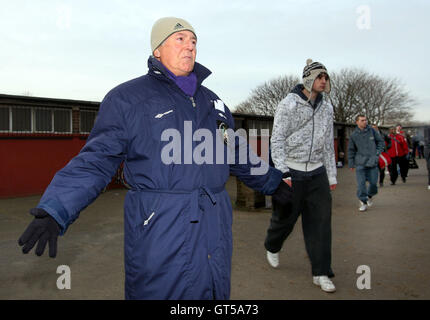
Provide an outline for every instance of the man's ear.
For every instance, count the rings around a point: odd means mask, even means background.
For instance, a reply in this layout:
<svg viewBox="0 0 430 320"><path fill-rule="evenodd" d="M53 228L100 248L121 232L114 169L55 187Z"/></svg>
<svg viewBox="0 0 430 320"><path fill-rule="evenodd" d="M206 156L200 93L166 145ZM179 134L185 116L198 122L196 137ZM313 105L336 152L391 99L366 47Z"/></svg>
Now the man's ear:
<svg viewBox="0 0 430 320"><path fill-rule="evenodd" d="M159 49L155 49L153 54L155 58L159 59L161 57L161 53L160 53Z"/></svg>

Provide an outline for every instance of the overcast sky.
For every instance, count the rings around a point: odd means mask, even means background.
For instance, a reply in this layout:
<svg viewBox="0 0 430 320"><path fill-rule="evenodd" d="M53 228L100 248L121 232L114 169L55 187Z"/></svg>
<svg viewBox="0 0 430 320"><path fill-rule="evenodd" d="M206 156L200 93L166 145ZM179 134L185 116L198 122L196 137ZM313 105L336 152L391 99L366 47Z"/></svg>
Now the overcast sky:
<svg viewBox="0 0 430 320"><path fill-rule="evenodd" d="M0 93L83 100L100 101L109 90L117 85L147 72L147 59L150 53L150 34L153 23L160 17L171 16L182 17L192 24L198 36L197 60L214 73L203 83L218 94L231 109L248 97L252 89L268 80L288 74L300 76L307 58L322 62L331 71L337 71L344 67L357 67L386 78L398 78L416 102L414 119L430 122L429 55L430 2L425 0L393 1L366 1L258 0L210 0L153 1L139 0L70 0L6 1L0 0Z"/></svg>

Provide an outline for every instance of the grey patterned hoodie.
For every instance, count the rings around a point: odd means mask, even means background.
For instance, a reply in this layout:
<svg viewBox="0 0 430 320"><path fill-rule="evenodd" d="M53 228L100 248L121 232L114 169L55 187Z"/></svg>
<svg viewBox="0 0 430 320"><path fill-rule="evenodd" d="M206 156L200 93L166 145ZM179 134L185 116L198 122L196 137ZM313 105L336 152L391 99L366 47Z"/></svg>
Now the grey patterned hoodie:
<svg viewBox="0 0 430 320"><path fill-rule="evenodd" d="M303 85L299 83L279 104L276 110L271 140L271 156L276 168L285 173L289 171L289 166L293 169L304 171L311 171L319 166L324 165L326 169L330 185L337 184L336 175L337 174L335 161L334 148L333 123L333 107L329 102L322 98L321 93L316 100L314 106L309 102L306 96L302 93Z"/></svg>

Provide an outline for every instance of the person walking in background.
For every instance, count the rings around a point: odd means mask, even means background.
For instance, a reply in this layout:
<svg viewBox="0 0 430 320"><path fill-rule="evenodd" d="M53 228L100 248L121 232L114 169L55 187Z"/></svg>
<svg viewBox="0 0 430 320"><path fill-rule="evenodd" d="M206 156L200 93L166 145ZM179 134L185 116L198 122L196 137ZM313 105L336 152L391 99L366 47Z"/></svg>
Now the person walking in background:
<svg viewBox="0 0 430 320"><path fill-rule="evenodd" d="M403 136L403 149L405 150L405 154L404 155L400 157L399 162L400 172L403 183L406 183L406 178L408 177L409 165L409 157L411 150L411 141L410 137L403 129L401 124L396 125L396 136L398 139Z"/></svg>
<svg viewBox="0 0 430 320"><path fill-rule="evenodd" d="M403 131L403 133L406 139L408 145L409 151L409 155L412 151L413 145L412 139L412 136L413 134L411 130L406 130L408 131Z"/></svg>
<svg viewBox="0 0 430 320"><path fill-rule="evenodd" d="M366 211L368 207L372 206L373 202L372 198L377 194L378 190L377 186L378 174L379 156L384 150L384 141L378 132L376 131L367 124L366 116L362 115L358 115L356 118L356 122L357 126L351 135L348 144L348 164L352 171L356 170L357 186L357 196L360 201L359 211ZM366 184L367 180L370 183L368 188Z"/></svg>
<svg viewBox="0 0 430 320"><path fill-rule="evenodd" d="M382 187L384 186L385 171L391 163L391 159L388 153L387 152L388 150L391 146L391 140L388 136L388 135L380 131L377 125L373 123L372 128L377 132L378 132L383 139L385 144L384 149L384 151L380 154L379 159L379 186Z"/></svg>
<svg viewBox="0 0 430 320"><path fill-rule="evenodd" d="M395 185L398 177L398 172L397 165L399 165L400 169L401 178L404 183L406 182L407 172L409 164L408 163L407 156L409 149L405 137L401 134L396 132L398 128L394 127L390 129L389 136L391 140L391 148L387 151L391 158L392 162L390 168L390 175L391 185Z"/></svg>
<svg viewBox="0 0 430 320"><path fill-rule="evenodd" d="M411 137L412 145L412 151L411 156L413 160L414 158L415 160L419 145L419 140L420 140L418 135L416 134L415 134Z"/></svg>
<svg viewBox="0 0 430 320"><path fill-rule="evenodd" d="M312 266L313 283L326 292L333 292L337 289L329 278L334 276L331 267L331 227L332 199L330 191L335 189L337 183L336 176L337 172L335 160L333 130L333 108L328 99L323 99L323 92L329 93L330 89L330 80L326 67L320 63L308 59L303 72L303 83L296 86L278 105L274 119L273 131L271 139L272 149L272 156L275 167L283 172L286 179L292 179L287 183L292 184L293 194L292 204L282 205L274 201L272 216L264 245L267 251L266 256L270 265L275 268L279 266L279 254L284 242L291 233L300 214L302 215L302 223L306 249Z"/></svg>
<svg viewBox="0 0 430 320"><path fill-rule="evenodd" d="M420 134L418 136L417 134L418 140L418 153L419 159L425 158L424 152L425 146L425 141L424 137Z"/></svg>

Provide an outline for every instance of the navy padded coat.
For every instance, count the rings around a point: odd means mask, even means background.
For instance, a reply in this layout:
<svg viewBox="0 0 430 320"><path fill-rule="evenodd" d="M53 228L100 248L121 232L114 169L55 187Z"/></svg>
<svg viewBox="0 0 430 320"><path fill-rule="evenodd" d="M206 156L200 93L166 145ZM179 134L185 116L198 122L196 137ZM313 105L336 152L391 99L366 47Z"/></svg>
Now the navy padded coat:
<svg viewBox="0 0 430 320"><path fill-rule="evenodd" d="M230 283L232 248L232 209L229 196L224 187L230 173L235 175L250 187L265 194L272 194L280 183L282 173L271 167L264 175L250 175L250 167L257 167L250 160L228 164L226 160L201 163L190 162L190 145L194 151L204 141L190 138L195 130L204 128L220 141L223 148L227 148L221 137L215 134L220 122L226 123L230 128L234 128L234 121L229 110L215 107L220 100L213 92L200 84L212 72L196 62L194 70L197 76L198 84L194 97L186 96L169 77L159 61L150 56L148 63L148 74L122 84L110 91L103 100L93 128L85 145L77 156L55 175L37 207L44 209L60 224L62 235L85 207L94 201L104 187L110 182L120 163L124 161L124 175L132 189L127 192L124 208L125 299L228 299L230 294ZM165 164L160 156L168 143L181 151L173 163ZM164 130L174 128L180 133L181 139L176 141L171 137L166 141L160 138ZM242 148L247 146L239 143L234 152ZM189 145L184 140L188 137Z"/></svg>

